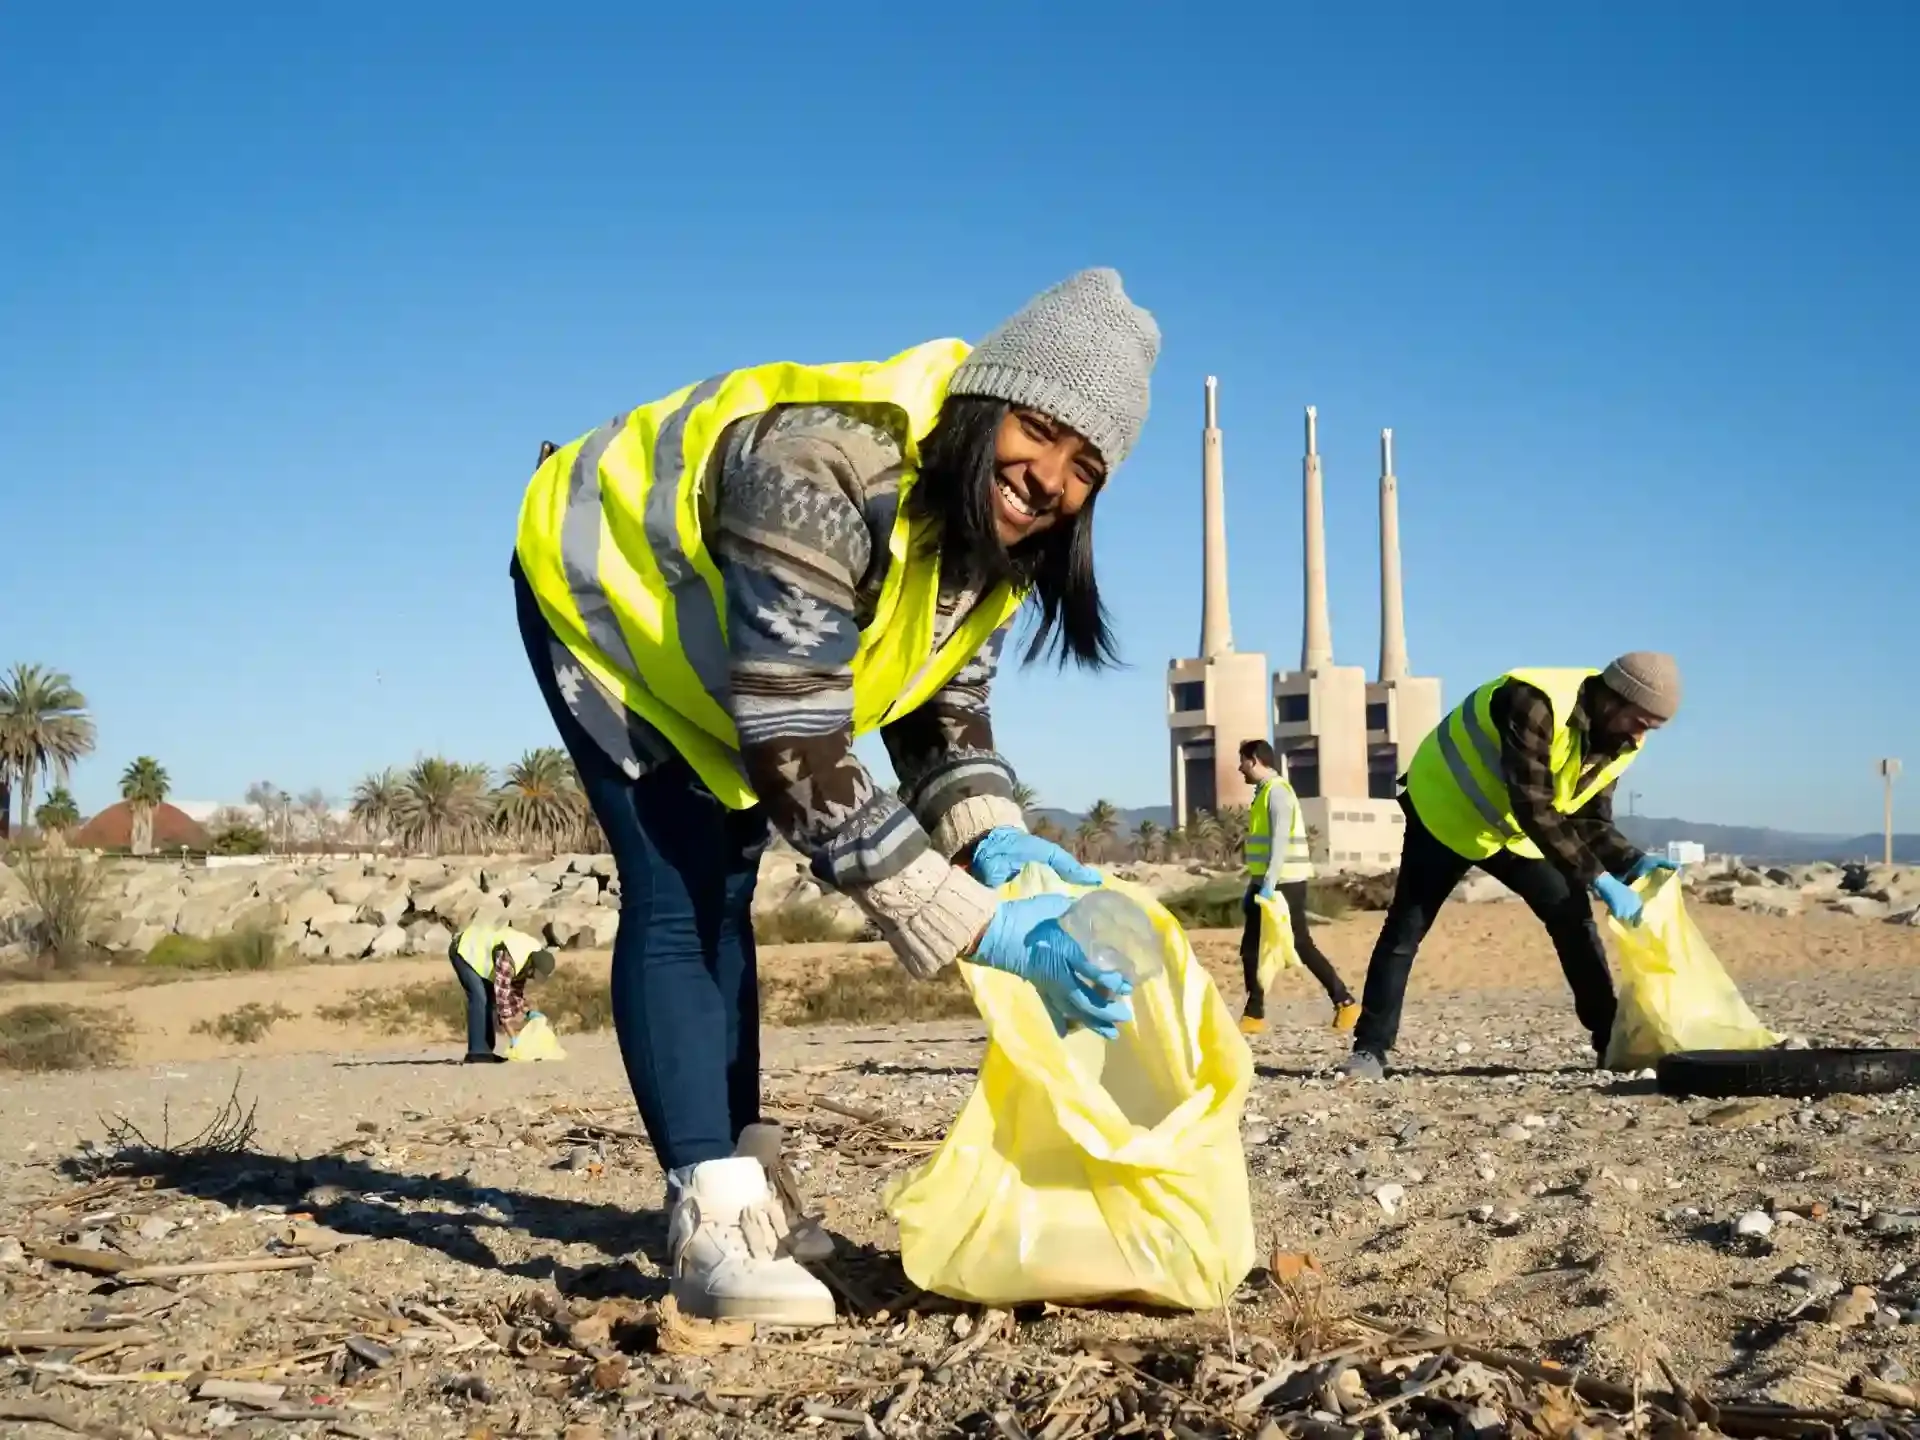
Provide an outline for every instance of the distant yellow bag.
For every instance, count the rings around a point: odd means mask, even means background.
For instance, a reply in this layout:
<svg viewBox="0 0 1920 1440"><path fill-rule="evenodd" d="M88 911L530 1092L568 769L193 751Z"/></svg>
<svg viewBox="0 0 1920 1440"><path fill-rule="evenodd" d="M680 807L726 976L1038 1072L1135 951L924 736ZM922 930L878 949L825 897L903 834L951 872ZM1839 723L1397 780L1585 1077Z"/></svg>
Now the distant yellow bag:
<svg viewBox="0 0 1920 1440"><path fill-rule="evenodd" d="M1283 971L1301 965L1301 960L1294 940L1289 907L1285 898L1277 893L1257 896L1256 901L1261 916L1257 965L1257 981L1263 994L1270 988L1275 978Z"/></svg>
<svg viewBox="0 0 1920 1440"><path fill-rule="evenodd" d="M1253 1265L1255 1248L1240 1121L1253 1061L1234 1019L1174 918L1144 890L1111 879L1107 884L1144 905L1162 942L1163 973L1135 987L1132 1020L1111 1043L1081 1028L1062 1040L1031 983L967 962L959 968L989 1029L989 1045L974 1091L936 1154L890 1186L884 1199L900 1230L903 1269L924 1290L993 1307L1040 1300L1077 1304L1109 1299L1197 1309L1221 1306ZM1031 864L1001 891L1003 896L1086 892Z"/></svg>
<svg viewBox="0 0 1920 1440"><path fill-rule="evenodd" d="M509 1041L506 1058L511 1061L527 1062L566 1059L566 1054L544 1014L538 1011L531 1011L517 1036Z"/></svg>
<svg viewBox="0 0 1920 1440"><path fill-rule="evenodd" d="M1630 927L1608 917L1622 973L1618 1007L1604 1063L1615 1069L1636 1069L1654 1065L1662 1056L1685 1050L1753 1050L1777 1045L1782 1038L1765 1027L1749 1009L1702 934L1684 911L1683 887L1674 871L1660 871L1635 885L1644 905L1640 924Z"/></svg>

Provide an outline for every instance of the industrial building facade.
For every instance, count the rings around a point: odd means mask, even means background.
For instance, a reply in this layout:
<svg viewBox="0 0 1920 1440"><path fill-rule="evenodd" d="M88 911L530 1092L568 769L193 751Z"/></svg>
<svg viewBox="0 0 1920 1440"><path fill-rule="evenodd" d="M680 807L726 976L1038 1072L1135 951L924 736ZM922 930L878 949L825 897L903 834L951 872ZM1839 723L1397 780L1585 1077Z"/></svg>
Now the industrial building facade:
<svg viewBox="0 0 1920 1440"><path fill-rule="evenodd" d="M1249 804L1252 790L1237 774L1238 746L1247 739L1270 737L1312 829L1314 863L1335 868L1376 868L1398 863L1404 817L1396 801L1397 780L1443 712L1440 680L1410 674L1407 652L1392 430L1382 430L1379 509L1381 623L1378 677L1369 682L1363 667L1338 665L1334 658L1327 590L1323 480L1314 407L1306 408L1303 472L1303 639L1298 669L1269 675L1265 654L1235 651L1229 618L1223 452L1216 379L1206 378L1202 455L1203 543L1203 614L1199 656L1170 662L1167 693L1173 822L1184 827L1196 813Z"/></svg>

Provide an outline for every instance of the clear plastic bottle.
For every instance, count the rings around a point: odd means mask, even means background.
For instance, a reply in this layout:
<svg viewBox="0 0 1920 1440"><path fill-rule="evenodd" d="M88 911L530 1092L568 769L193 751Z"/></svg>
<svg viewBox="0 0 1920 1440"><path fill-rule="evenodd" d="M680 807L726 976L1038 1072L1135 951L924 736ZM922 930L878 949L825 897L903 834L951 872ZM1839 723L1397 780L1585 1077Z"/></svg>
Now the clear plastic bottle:
<svg viewBox="0 0 1920 1440"><path fill-rule="evenodd" d="M1164 964L1161 955L1162 941L1145 910L1134 900L1115 890L1103 888L1087 892L1074 902L1058 923L1078 943L1095 966L1122 974L1135 988L1163 972Z"/></svg>

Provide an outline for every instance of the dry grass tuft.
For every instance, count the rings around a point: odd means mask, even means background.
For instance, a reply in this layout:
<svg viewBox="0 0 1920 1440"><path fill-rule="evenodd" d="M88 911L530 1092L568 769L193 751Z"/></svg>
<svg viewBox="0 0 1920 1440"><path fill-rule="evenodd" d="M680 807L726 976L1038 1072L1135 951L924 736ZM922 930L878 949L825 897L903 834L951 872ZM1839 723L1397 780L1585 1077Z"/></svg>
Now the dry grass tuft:
<svg viewBox="0 0 1920 1440"><path fill-rule="evenodd" d="M191 1028L192 1032L236 1044L251 1044L262 1038L281 1020L292 1018L294 1012L277 1003L269 1006L256 1002L249 1002L220 1016L196 1022Z"/></svg>
<svg viewBox="0 0 1920 1440"><path fill-rule="evenodd" d="M831 903L816 899L791 902L755 917L753 922L756 941L762 944L790 944L852 941L859 928L848 923Z"/></svg>
<svg viewBox="0 0 1920 1440"><path fill-rule="evenodd" d="M880 1024L975 1018L979 1011L954 965L927 981L915 980L891 960L880 960L797 980L763 978L762 1016L771 1023L795 1025L834 1024Z"/></svg>
<svg viewBox="0 0 1920 1440"><path fill-rule="evenodd" d="M33 1072L85 1069L114 1064L122 1058L130 1023L123 1012L52 1003L28 1003L0 1012L0 1069Z"/></svg>

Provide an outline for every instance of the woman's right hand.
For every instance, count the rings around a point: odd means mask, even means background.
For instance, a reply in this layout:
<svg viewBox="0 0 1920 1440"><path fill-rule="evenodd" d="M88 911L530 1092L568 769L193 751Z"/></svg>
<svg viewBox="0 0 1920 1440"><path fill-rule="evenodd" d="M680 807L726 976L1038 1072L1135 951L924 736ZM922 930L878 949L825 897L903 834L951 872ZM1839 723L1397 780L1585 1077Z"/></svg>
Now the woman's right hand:
<svg viewBox="0 0 1920 1440"><path fill-rule="evenodd" d="M1034 985L1061 1035L1073 1024L1082 1025L1109 1040L1117 1037L1117 1024L1132 1020L1129 983L1121 974L1096 967L1075 940L1058 923L1073 901L1055 893L1001 901L968 959L1022 978Z"/></svg>

